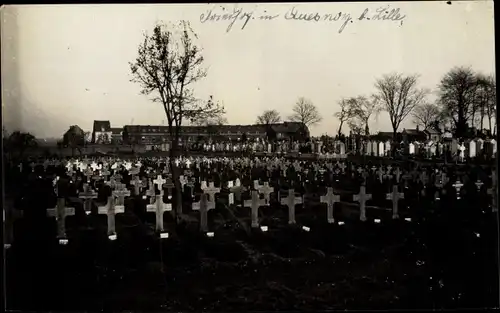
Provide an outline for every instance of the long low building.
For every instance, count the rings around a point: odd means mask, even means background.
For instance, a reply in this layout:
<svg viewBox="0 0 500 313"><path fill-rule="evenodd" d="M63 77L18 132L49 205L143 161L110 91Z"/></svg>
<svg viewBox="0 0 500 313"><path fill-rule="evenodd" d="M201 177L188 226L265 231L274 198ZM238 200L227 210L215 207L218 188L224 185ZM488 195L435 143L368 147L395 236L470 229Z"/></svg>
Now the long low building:
<svg viewBox="0 0 500 313"><path fill-rule="evenodd" d="M309 138L310 134L306 124L295 122L284 122L284 123L265 125L239 125L181 126L180 135L181 140L185 142L193 142L203 138L238 140L261 138L274 138L280 140L295 140L302 141ZM168 126L149 125L125 125L123 128L123 143L134 144L159 145L170 141L170 134Z"/></svg>

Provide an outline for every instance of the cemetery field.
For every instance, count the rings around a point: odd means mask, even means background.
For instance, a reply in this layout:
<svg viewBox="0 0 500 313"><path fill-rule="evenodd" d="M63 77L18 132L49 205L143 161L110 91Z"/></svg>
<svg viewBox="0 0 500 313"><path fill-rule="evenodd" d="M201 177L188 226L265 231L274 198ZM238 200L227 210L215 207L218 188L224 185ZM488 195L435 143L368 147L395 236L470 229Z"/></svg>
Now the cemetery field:
<svg viewBox="0 0 500 313"><path fill-rule="evenodd" d="M55 221L47 219L34 224L28 219L20 220L15 226L20 237L6 253L7 275L7 301L9 309L33 310L98 310L102 309L161 310L258 310L433 308L491 307L498 305L498 277L491 274L498 272L496 221L489 213L471 222L458 216L444 215L413 216L412 221L384 219L382 213L380 223L374 223L372 219L363 223L341 210L336 217L346 222L342 225L325 223L325 206L308 205L309 210L297 210L297 225L291 226L286 223L286 209L277 207L260 208L261 225L269 225L268 231L253 230L248 236L237 220L249 221L249 208L225 209L220 206L208 212L209 227L216 235L210 238L200 232L195 212L186 211L185 222L176 226L170 214L164 215L164 225L170 236L162 240L153 232L154 215L135 210L134 200L126 202L127 212L116 216L117 240L106 240L106 217L80 214L67 218L68 245L58 245L52 232L56 229ZM308 225L310 231L304 231L301 225Z"/></svg>

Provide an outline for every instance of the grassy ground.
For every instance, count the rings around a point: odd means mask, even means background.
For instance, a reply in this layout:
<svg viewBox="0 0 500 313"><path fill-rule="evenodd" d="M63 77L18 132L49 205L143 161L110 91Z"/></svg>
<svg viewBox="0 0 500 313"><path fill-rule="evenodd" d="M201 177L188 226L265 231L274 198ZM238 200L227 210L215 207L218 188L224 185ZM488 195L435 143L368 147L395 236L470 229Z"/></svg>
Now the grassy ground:
<svg viewBox="0 0 500 313"><path fill-rule="evenodd" d="M118 229L119 240L108 243L102 235L102 229L74 232L79 234L68 246L59 246L39 235L36 241L17 242L7 253L7 301L9 309L36 310L97 310L101 309L156 310L267 310L431 308L498 307L498 283L496 225L490 217L473 223L456 221L452 223L437 219L420 224L409 224L402 222L389 222L375 225L351 222L342 226L316 225L307 233L286 225L279 226L266 233L256 233L249 237L242 231L237 223L230 223L218 229L214 238L207 238L197 233L197 224L187 224L172 231L173 238L159 242L143 224L123 223Z"/></svg>

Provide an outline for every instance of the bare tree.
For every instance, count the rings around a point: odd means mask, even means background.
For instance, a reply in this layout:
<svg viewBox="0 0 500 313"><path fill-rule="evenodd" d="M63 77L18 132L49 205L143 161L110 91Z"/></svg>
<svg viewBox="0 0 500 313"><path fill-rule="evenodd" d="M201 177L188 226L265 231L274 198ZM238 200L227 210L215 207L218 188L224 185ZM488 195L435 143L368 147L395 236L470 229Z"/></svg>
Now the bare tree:
<svg viewBox="0 0 500 313"><path fill-rule="evenodd" d="M281 118L279 112L275 110L265 110L262 115L258 116L256 122L258 124L266 124L264 125L279 123L281 122Z"/></svg>
<svg viewBox="0 0 500 313"><path fill-rule="evenodd" d="M439 90L439 101L448 118L452 120L455 130L455 134L457 137L461 137L466 134L468 122L474 116L477 100L477 94L478 84L476 75L471 68L461 67L455 67L445 74L438 86Z"/></svg>
<svg viewBox="0 0 500 313"><path fill-rule="evenodd" d="M308 127L319 123L322 119L319 112L314 104L309 100L303 97L300 97L293 108L293 114L288 118L292 121L296 122L300 122L304 124Z"/></svg>
<svg viewBox="0 0 500 313"><path fill-rule="evenodd" d="M177 221L182 217L181 185L179 181L180 173L174 163L174 159L179 152L179 141L182 122L188 120L213 117L224 111L223 107L213 101L212 97L207 101L201 101L195 97L193 88L195 83L206 76L207 72L202 66L204 59L201 53L201 49L194 41L198 37L191 28L189 22L181 21L177 25L156 24L151 35L145 34L143 42L139 44L137 58L130 65L131 72L133 77L131 81L139 84L142 89L141 93L151 97L152 102L161 104L167 117L169 134L172 141L170 152L170 161L176 192L175 204Z"/></svg>
<svg viewBox="0 0 500 313"><path fill-rule="evenodd" d="M377 90L376 98L379 100L383 109L388 112L392 128L393 128L393 138L396 138L397 131L402 121L412 112L414 108L422 104L428 92L425 90L417 87L418 79L418 75L411 75L405 76L401 74L393 73L384 76L376 81L375 86Z"/></svg>
<svg viewBox="0 0 500 313"><path fill-rule="evenodd" d="M350 117L348 121L349 128L356 134L361 135L359 134L369 135L369 124L370 118L380 112L380 108L379 103L375 97L371 95L370 99L364 96L360 96L347 99L347 102L349 106Z"/></svg>
<svg viewBox="0 0 500 313"><path fill-rule="evenodd" d="M438 105L429 103L422 103L419 105L417 105L411 113L415 124L422 127L424 130L430 128L436 123L441 123L443 119L443 114L440 107Z"/></svg>
<svg viewBox="0 0 500 313"><path fill-rule="evenodd" d="M338 136L340 136L342 132L342 130L343 124L348 122L352 117L352 108L350 104L348 99L343 98L339 101L340 111L337 111L334 115L339 121L340 122L338 132Z"/></svg>
<svg viewBox="0 0 500 313"><path fill-rule="evenodd" d="M476 78L478 86L476 92L476 106L479 112L479 121L481 131L484 125L484 120L485 116L488 120L490 132L492 129L492 120L495 116L496 112L496 83L494 77L491 75L487 76L482 74L477 74Z"/></svg>

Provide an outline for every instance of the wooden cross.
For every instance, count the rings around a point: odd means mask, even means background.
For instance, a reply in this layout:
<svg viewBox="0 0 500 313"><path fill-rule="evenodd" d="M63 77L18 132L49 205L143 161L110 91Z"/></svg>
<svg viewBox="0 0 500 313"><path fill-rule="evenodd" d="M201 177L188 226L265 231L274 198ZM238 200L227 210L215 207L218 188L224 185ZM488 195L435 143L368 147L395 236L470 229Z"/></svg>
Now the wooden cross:
<svg viewBox="0 0 500 313"><path fill-rule="evenodd" d="M263 199L259 199L259 192L255 190L254 189L251 193L251 199L249 200L245 200L243 204L244 207L250 207L251 209L251 227L254 228L260 227L259 226L258 210L261 205L265 205L265 200Z"/></svg>
<svg viewBox="0 0 500 313"><path fill-rule="evenodd" d="M60 178L58 177L60 176L56 176L54 180L53 181L54 192L56 196L59 196L58 192L59 190L58 186L59 182L58 184Z"/></svg>
<svg viewBox="0 0 500 313"><path fill-rule="evenodd" d="M132 167L132 163L130 162L126 162L124 167L126 167L124 168L128 171L130 171Z"/></svg>
<svg viewBox="0 0 500 313"><path fill-rule="evenodd" d="M393 212L392 217L393 219L397 219L399 218L398 209L398 203L400 199L404 199L404 193L399 193L398 190L398 185L395 185L394 184L392 193L390 193L386 194L386 199L388 200L392 200L393 208Z"/></svg>
<svg viewBox="0 0 500 313"><path fill-rule="evenodd" d="M167 183L166 182L166 180L160 175L159 174L155 180L153 180L153 182L156 186L157 184L157 188L161 191L160 192L163 196L163 184Z"/></svg>
<svg viewBox="0 0 500 313"><path fill-rule="evenodd" d="M86 168L88 169L86 170L84 175L87 179L86 181L89 183L91 180L91 178L94 174L93 170L89 167L90 168Z"/></svg>
<svg viewBox="0 0 500 313"><path fill-rule="evenodd" d="M215 194L220 192L221 189L214 186L214 182L209 182L209 186L202 189L205 194L209 195L207 201L211 202L215 202Z"/></svg>
<svg viewBox="0 0 500 313"><path fill-rule="evenodd" d="M166 181L166 183L164 185L165 189L166 187L168 191L168 195L167 198L170 199L172 198L172 190L175 186L169 177Z"/></svg>
<svg viewBox="0 0 500 313"><path fill-rule="evenodd" d="M265 204L268 205L269 205L270 201L270 194L274 192L274 188L269 186L269 182L264 182L264 185L259 187L257 190L258 192L263 194L264 196Z"/></svg>
<svg viewBox="0 0 500 313"><path fill-rule="evenodd" d="M263 186L259 184L259 180L255 180L253 181L254 185L254 189L257 190L258 190Z"/></svg>
<svg viewBox="0 0 500 313"><path fill-rule="evenodd" d="M141 188L143 187L143 183L139 176L135 176L135 178L129 183L134 186L134 192L136 196L139 196L140 194Z"/></svg>
<svg viewBox="0 0 500 313"><path fill-rule="evenodd" d="M123 214L125 211L123 206L116 206L114 196L109 196L106 205L98 207L98 213L99 215L106 214L107 216L107 230L108 236L114 235L116 234L115 219L116 214Z"/></svg>
<svg viewBox="0 0 500 313"><path fill-rule="evenodd" d="M229 187L230 192L233 193L236 197L236 201L240 202L241 200L241 194L246 191L246 187L242 186L240 181L238 177L235 182L235 186L233 187Z"/></svg>
<svg viewBox="0 0 500 313"><path fill-rule="evenodd" d="M345 173L346 165L343 163L341 163L340 162L339 167L342 171L342 173Z"/></svg>
<svg viewBox="0 0 500 313"><path fill-rule="evenodd" d="M204 190L204 189L208 188L206 181L201 181L200 184L200 189Z"/></svg>
<svg viewBox="0 0 500 313"><path fill-rule="evenodd" d="M198 211L200 211L200 231L203 232L208 232L208 211L214 209L215 207L215 202L209 202L207 199L207 194L203 193L202 195L201 193L200 201L196 202L192 204L192 209Z"/></svg>
<svg viewBox="0 0 500 313"><path fill-rule="evenodd" d="M94 172L95 171L99 168L99 167L95 161L93 161L90 166Z"/></svg>
<svg viewBox="0 0 500 313"><path fill-rule="evenodd" d="M101 175L103 176L105 181L108 181L108 177L111 173L106 169L102 171L101 170Z"/></svg>
<svg viewBox="0 0 500 313"><path fill-rule="evenodd" d="M458 179L455 183L455 184L452 185L456 190L457 199L461 199L460 194L460 190L463 185Z"/></svg>
<svg viewBox="0 0 500 313"><path fill-rule="evenodd" d="M154 203L154 198L156 194L155 190L154 185L150 179L149 184L149 188L146 192L146 196L150 197L150 204Z"/></svg>
<svg viewBox="0 0 500 313"><path fill-rule="evenodd" d="M234 187L233 181L228 181L227 184L227 188L230 192L228 196L228 205L230 205L234 204L234 195L231 191L232 187L233 189Z"/></svg>
<svg viewBox="0 0 500 313"><path fill-rule="evenodd" d="M396 178L396 182L399 183L400 181L401 176L401 172L399 168L400 167L396 168L395 174Z"/></svg>
<svg viewBox="0 0 500 313"><path fill-rule="evenodd" d="M186 176L180 175L179 180L181 186L181 190L184 190L184 187L187 183L188 182L186 178L184 177Z"/></svg>
<svg viewBox="0 0 500 313"><path fill-rule="evenodd" d="M90 188L88 184L84 183L86 184L83 184L83 192L79 193L78 196L79 198L84 200L83 206L85 211L87 215L90 214L91 210L92 199L96 199L97 197L97 193Z"/></svg>
<svg viewBox="0 0 500 313"><path fill-rule="evenodd" d="M130 195L130 191L127 189L125 184L119 184L116 189L112 192L113 196L114 196L118 199L117 204L117 206L123 206L125 197L131 196Z"/></svg>
<svg viewBox="0 0 500 313"><path fill-rule="evenodd" d="M475 181L475 185L477 186L477 188L479 192L481 188L483 184L483 183L480 179L477 179L476 183Z"/></svg>
<svg viewBox="0 0 500 313"><path fill-rule="evenodd" d="M162 232L164 231L163 220L163 213L167 211L171 211L172 210L172 206L169 202L168 204L163 202L163 195L160 194L155 196L156 199L154 204L148 204L146 207L146 211L149 212L154 212L156 215L156 221L155 230L158 232Z"/></svg>
<svg viewBox="0 0 500 313"><path fill-rule="evenodd" d="M65 198L58 198L57 201L56 207L51 209L47 209L47 215L50 217L55 217L57 222L57 234L58 232L57 239L65 239L66 237L65 220L67 216L71 216L75 215L75 209L72 207L65 207Z"/></svg>
<svg viewBox="0 0 500 313"><path fill-rule="evenodd" d="M326 203L327 205L327 219L328 223L334 223L335 221L333 216L334 204L336 202L340 202L340 195L335 195L332 187L328 187L327 189L327 193L325 196L321 196L320 198L320 202L322 203Z"/></svg>
<svg viewBox="0 0 500 313"><path fill-rule="evenodd" d="M463 143L461 146L459 146L460 153L459 154L460 161L463 162L464 158L464 150L466 149L464 145L463 147Z"/></svg>
<svg viewBox="0 0 500 313"><path fill-rule="evenodd" d="M358 202L360 206L360 220L362 221L366 221L366 201L372 199L372 195L370 194L366 194L366 187L362 185L361 187L360 185L360 190L359 194L353 195L353 201Z"/></svg>
<svg viewBox="0 0 500 313"><path fill-rule="evenodd" d="M296 223L295 216L295 205L298 204L302 204L303 202L301 197L295 197L295 193L294 189L289 189L289 193L288 197L284 198L281 199L281 204L284 205L288 206L289 212L289 219L288 223L290 224L294 224Z"/></svg>

